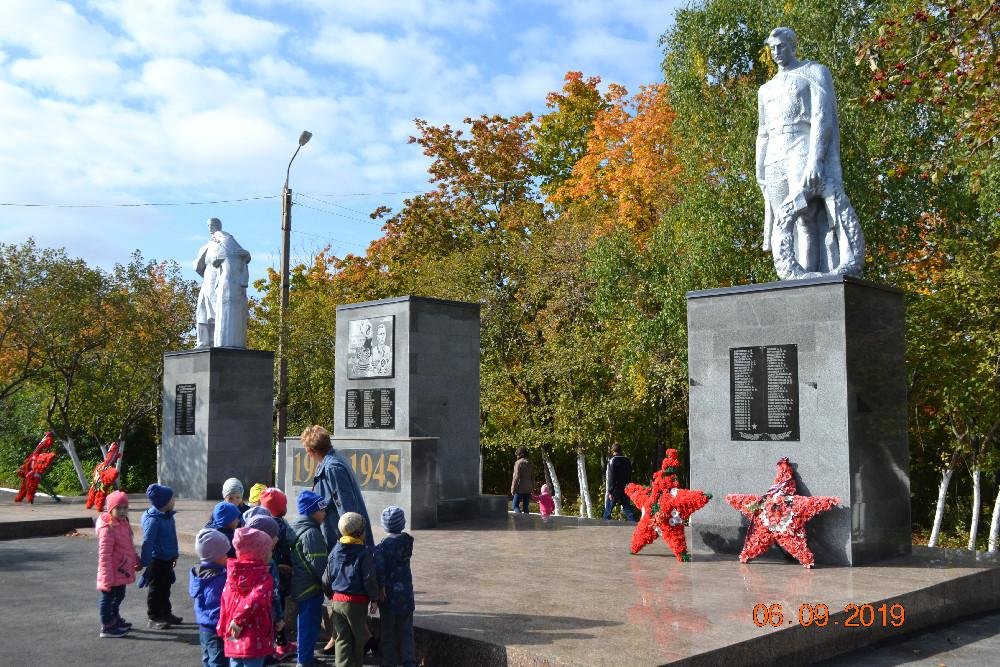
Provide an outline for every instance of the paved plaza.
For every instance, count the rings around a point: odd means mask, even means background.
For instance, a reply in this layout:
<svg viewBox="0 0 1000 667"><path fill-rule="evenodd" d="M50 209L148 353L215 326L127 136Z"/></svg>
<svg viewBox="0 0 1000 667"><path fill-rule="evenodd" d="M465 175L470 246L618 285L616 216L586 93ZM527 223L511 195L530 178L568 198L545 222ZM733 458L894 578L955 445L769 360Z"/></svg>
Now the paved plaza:
<svg viewBox="0 0 1000 667"><path fill-rule="evenodd" d="M636 556L628 555L630 525L560 518L549 522L510 515L506 518L445 525L436 529L415 531L414 569L418 650L429 665L549 665L764 664L781 658L797 665L834 656L895 636L891 643L829 664L902 664L922 660L951 665L944 656L955 654L968 664L997 650L997 616L983 613L1000 607L1000 570L994 557L975 559L962 552L920 549L912 556L871 567L806 569L778 558L742 565L732 557L696 556L692 563L678 563L659 542ZM127 641L98 640L95 582L96 542L82 528L74 536L0 541L0 604L10 652L32 665L197 664L198 654L196 627L188 625L162 633L138 629ZM190 538L207 517L211 502L181 500L177 517L183 552L172 597L176 614L191 619L185 574L194 561ZM846 604L902 604L906 617L900 628L844 627ZM0 528L15 515L89 514L79 505L53 506L43 499L33 509L0 502ZM832 614L826 627L800 627L795 613L803 604L828 606ZM754 622L754 606L781 604L790 623L760 628ZM122 613L132 621L144 621L145 594L130 586ZM938 625L976 614L980 619L942 629ZM930 626L933 631L918 639L898 638ZM135 497L130 519L137 525L142 503Z"/></svg>

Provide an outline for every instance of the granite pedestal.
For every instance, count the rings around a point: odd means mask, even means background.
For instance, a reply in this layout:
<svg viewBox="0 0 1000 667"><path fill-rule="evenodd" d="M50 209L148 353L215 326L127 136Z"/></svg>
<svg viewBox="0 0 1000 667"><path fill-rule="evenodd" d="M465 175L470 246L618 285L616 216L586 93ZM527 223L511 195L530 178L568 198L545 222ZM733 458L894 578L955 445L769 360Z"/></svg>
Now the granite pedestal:
<svg viewBox="0 0 1000 667"><path fill-rule="evenodd" d="M227 478L235 477L243 481L245 488L257 482L271 483L272 473L273 352L225 348L210 348L164 354L162 443L158 458L158 479L182 497L196 499L221 499L222 484Z"/></svg>
<svg viewBox="0 0 1000 667"><path fill-rule="evenodd" d="M352 465L374 524L378 524L380 509L392 503L405 509L411 528L430 528L442 521L506 515L507 498L481 495L480 414L479 393L480 320L478 304L408 296L337 307L335 392L333 446ZM314 464L306 457L297 439L289 439L279 457L283 464L278 476L289 495L312 486Z"/></svg>
<svg viewBox="0 0 1000 667"><path fill-rule="evenodd" d="M840 506L813 519L808 526L808 541L820 564L860 565L910 552L910 507L904 354L904 305L901 291L848 277L825 277L688 293L691 487L715 494L716 499L692 517L693 552L739 553L748 523L722 499L728 493L764 493L773 482L777 460L787 456L795 468L799 495L839 496Z"/></svg>

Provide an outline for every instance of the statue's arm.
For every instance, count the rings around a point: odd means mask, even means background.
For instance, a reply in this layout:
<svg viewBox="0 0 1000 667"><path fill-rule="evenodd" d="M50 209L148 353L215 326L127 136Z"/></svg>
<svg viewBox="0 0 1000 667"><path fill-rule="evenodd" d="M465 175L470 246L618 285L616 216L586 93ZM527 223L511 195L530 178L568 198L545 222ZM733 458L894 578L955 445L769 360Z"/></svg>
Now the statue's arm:
<svg viewBox="0 0 1000 667"><path fill-rule="evenodd" d="M759 186L763 189L765 185L765 181L764 164L768 140L765 112L763 101L762 90L758 90L758 130L756 142L756 180Z"/></svg>
<svg viewBox="0 0 1000 667"><path fill-rule="evenodd" d="M811 83L809 87L810 95L810 103L811 125L809 152L806 177L810 185L819 185L833 134L833 90L827 91L824 86ZM824 83L833 83L828 75L821 78Z"/></svg>
<svg viewBox="0 0 1000 667"><path fill-rule="evenodd" d="M207 244L200 249L197 257L193 263L193 267L197 274L203 277L207 267L206 258L208 248Z"/></svg>

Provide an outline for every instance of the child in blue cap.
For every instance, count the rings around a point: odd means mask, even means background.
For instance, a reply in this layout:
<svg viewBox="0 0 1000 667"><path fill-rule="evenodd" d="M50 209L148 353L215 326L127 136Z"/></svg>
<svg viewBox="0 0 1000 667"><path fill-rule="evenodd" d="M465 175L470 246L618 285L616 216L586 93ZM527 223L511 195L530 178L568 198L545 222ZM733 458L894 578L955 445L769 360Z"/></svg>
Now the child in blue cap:
<svg viewBox="0 0 1000 667"><path fill-rule="evenodd" d="M378 579L382 592L382 599L379 605L379 615L381 620L380 659L382 665L394 665L401 664L405 667L415 666L413 619L415 606L411 567L410 563L414 539L404 531L406 524L405 514L402 508L391 505L384 509L381 515L381 525L387 536L375 547L374 557Z"/></svg>
<svg viewBox="0 0 1000 667"><path fill-rule="evenodd" d="M147 610L150 629L165 629L182 622L182 618L172 614L172 609L169 597L171 586L175 580L174 568L179 554L174 513L175 498L173 490L169 487L153 483L147 487L146 493L151 505L143 515L141 521L143 537L140 559L140 564L146 569L140 582L140 588L148 583Z"/></svg>
<svg viewBox="0 0 1000 667"><path fill-rule="evenodd" d="M205 528L210 528L218 531L225 535L230 542L230 546L227 555L230 559L236 556L234 547L232 546L235 530L242 525L242 517L239 508L234 504L227 501L221 501L213 508L212 517L209 522L205 523Z"/></svg>
<svg viewBox="0 0 1000 667"><path fill-rule="evenodd" d="M295 534L295 542L292 551L293 571L291 583L291 595L298 603L297 626L298 630L297 663L301 665L313 665L314 651L322 618L323 595L322 576L326 568L328 549L321 528L326 516L327 501L312 491L304 490L297 496L297 507L300 517L290 525Z"/></svg>

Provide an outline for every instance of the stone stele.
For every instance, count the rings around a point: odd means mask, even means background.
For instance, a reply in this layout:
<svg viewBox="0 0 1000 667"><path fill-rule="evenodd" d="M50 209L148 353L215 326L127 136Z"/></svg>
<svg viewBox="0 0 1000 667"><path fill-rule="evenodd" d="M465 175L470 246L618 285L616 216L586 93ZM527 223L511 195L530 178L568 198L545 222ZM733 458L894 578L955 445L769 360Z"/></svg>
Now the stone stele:
<svg viewBox="0 0 1000 667"><path fill-rule="evenodd" d="M782 281L834 275L860 276L865 262L865 240L856 214L844 190L840 157L840 140L835 92L831 75L827 67L812 61L799 61L796 55L796 35L790 28L780 27L773 30L766 42L779 70L758 92L758 132L756 146L756 178L765 199L763 250L772 252L776 271Z"/></svg>

